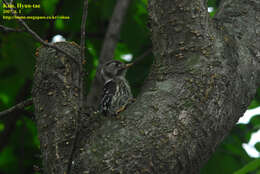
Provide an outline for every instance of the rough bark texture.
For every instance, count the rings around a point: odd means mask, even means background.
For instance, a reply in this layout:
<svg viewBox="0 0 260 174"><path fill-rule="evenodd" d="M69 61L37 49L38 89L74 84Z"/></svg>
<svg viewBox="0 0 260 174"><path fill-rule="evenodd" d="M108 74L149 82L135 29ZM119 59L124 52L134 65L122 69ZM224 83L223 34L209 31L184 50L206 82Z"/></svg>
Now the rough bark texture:
<svg viewBox="0 0 260 174"><path fill-rule="evenodd" d="M113 118L107 118L97 115L81 118L83 124L79 140L72 160L71 173L100 173L104 174L115 173L148 173L161 174L165 173L188 174L199 173L199 170L214 151L215 147L220 143L244 112L254 96L260 77L260 8L260 0L226 0L220 5L220 9L213 20L209 18L206 0L150 0L148 8L151 20L151 29L155 60L150 74L137 101L121 114L119 119ZM47 173L63 173L68 163L71 146L66 146L67 141L71 142L74 136L77 99L74 95L73 88L66 88L65 82L59 79L63 73L56 73L58 66L63 67L67 64L59 63L62 57L55 58L54 54L46 54L50 49L43 49L37 63L36 84L46 81L48 85L37 93L34 99L45 168ZM69 72L73 78L77 75L77 69L72 68ZM71 47L71 55L78 51ZM49 91L53 92L54 96L47 95ZM48 74L43 77L41 73ZM68 81L73 84L74 80ZM64 101L69 101L64 105Z"/></svg>
<svg viewBox="0 0 260 174"><path fill-rule="evenodd" d="M74 149L74 144L76 136L77 126L77 120L79 112L79 94L80 90L78 85L80 78L80 72L77 64L69 58L53 49L44 47L39 49L38 56L36 60L36 66L34 78L33 96L38 132L41 145L42 155L44 170L45 174L66 174L70 169L72 156ZM55 44L57 46L61 49L68 52L75 57L79 58L78 62L80 62L80 56L79 47L73 43L60 42Z"/></svg>

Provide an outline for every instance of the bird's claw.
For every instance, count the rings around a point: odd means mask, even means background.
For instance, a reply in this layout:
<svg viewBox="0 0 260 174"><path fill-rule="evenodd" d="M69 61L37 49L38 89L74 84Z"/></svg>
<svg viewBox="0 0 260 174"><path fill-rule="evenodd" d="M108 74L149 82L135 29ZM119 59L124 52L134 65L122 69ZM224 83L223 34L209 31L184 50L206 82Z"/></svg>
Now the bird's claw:
<svg viewBox="0 0 260 174"><path fill-rule="evenodd" d="M118 114L126 109L126 106L123 106L116 111L116 115L118 115Z"/></svg>

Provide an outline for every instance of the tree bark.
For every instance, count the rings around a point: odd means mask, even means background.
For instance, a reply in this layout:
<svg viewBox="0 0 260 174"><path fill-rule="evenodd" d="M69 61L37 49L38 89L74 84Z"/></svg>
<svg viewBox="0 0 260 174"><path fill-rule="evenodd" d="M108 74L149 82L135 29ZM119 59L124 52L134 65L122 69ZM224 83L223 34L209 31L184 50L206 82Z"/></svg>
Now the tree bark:
<svg viewBox="0 0 260 174"><path fill-rule="evenodd" d="M67 57L63 54L52 48L43 47L39 49L36 61L36 67L34 77L34 84L32 92L39 138L41 147L43 164L43 169L46 174L59 174L69 173L71 165L71 161L74 151L77 132L79 127L78 124L80 100L80 94L79 81L81 80L80 73L78 66L81 63L79 46L74 43L63 42L59 42L54 44L61 49L68 52L79 60L73 60ZM79 61L76 64L75 61Z"/></svg>
<svg viewBox="0 0 260 174"><path fill-rule="evenodd" d="M68 173L74 174L79 173L130 173L150 173L159 174L168 173L189 174L198 173L203 164L207 161L217 145L221 142L245 111L255 94L260 77L260 10L260 0L226 0L221 2L219 11L214 19L210 19L207 9L207 0L150 0L148 8L151 22L151 30L155 60L149 76L144 85L141 93L134 104L130 105L126 111L120 114L120 118L106 118L99 115L85 116L80 118L82 123L78 140L74 151L70 145L75 136L75 125L77 106L77 98L74 94L73 88L66 88L65 81L60 80L60 75L52 72L59 67L65 67L57 60L63 60L58 58L46 58L49 48L43 48L40 53L41 61L37 62L36 77L36 84L46 81L55 86L49 87L44 91L36 92L34 97L39 135L42 147L44 164L46 173L64 173L67 165L71 163L71 169ZM73 83L72 76L79 80L77 68L70 69L71 77L69 82ZM72 54L78 53L73 47L68 47ZM48 96L48 91L52 91L55 96ZM53 70L44 66L48 64ZM40 73L49 74L43 77Z"/></svg>

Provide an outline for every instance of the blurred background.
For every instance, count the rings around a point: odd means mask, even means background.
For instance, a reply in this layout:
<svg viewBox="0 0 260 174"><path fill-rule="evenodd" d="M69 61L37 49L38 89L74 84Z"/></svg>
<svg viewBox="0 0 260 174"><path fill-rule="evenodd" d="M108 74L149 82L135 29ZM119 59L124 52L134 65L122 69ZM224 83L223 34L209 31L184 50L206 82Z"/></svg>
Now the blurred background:
<svg viewBox="0 0 260 174"><path fill-rule="evenodd" d="M201 174L260 174L260 112L260 87L255 97L244 116L237 124L221 144L201 171ZM0 111L4 110L30 97L35 61L35 51L40 45L28 33L22 32L5 32L0 29ZM33 108L29 106L26 110L7 115L0 119L0 174L38 174L41 167L41 158L39 141L37 137L37 130L34 120ZM153 61L153 56L151 53L152 44L148 27L147 0L132 0L121 28L120 38L115 51L115 59L127 62L131 62L140 58L137 64L128 71L127 76L135 96L138 94L151 65ZM39 16L57 15L70 16L70 20L26 20L27 24L45 40L50 42L67 41L74 41L79 44L80 38L80 28L83 4L83 0L72 1L64 0L34 0L28 1L18 0L14 2L41 4L41 8L37 9L22 9L22 15ZM98 64L98 59L106 32L116 1L117 0L89 0L87 23L86 31L87 35L86 54L87 59L86 68L88 77L86 81L87 92L95 74L95 70ZM4 11L1 0L0 1L0 24L11 28L18 29L22 27L14 20L3 20L2 17ZM212 18L218 7L218 0L208 0L208 10Z"/></svg>

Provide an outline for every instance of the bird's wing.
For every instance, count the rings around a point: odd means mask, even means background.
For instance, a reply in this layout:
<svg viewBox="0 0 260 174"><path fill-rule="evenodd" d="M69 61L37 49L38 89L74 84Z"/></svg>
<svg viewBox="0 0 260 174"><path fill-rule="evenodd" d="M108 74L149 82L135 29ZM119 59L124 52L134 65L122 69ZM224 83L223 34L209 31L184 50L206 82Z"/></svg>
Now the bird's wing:
<svg viewBox="0 0 260 174"><path fill-rule="evenodd" d="M103 93L101 101L101 110L106 116L109 109L109 108L111 104L112 98L114 95L116 91L116 82L113 80L111 80L109 81L104 84Z"/></svg>

